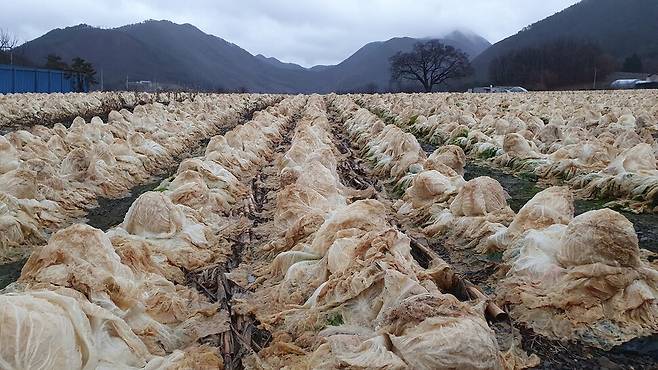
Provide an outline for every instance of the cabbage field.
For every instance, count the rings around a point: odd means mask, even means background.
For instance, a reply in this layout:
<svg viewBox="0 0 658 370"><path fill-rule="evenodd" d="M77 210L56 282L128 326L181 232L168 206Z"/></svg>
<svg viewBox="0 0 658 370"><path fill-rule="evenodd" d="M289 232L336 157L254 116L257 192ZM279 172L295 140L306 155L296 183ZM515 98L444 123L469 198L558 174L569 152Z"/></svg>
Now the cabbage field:
<svg viewBox="0 0 658 370"><path fill-rule="evenodd" d="M0 369L489 369L656 368L658 360L658 91L552 92L513 94L416 94L330 95L85 93L0 95L0 280Z"/></svg>

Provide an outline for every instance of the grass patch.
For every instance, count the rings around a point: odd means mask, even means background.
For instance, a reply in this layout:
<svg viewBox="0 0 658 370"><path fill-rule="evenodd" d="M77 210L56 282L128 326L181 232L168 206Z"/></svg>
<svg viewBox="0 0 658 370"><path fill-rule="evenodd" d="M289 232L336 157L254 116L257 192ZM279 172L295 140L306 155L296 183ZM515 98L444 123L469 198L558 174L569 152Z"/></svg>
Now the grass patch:
<svg viewBox="0 0 658 370"><path fill-rule="evenodd" d="M532 182L537 182L539 178L538 177L536 174L529 172L523 172L518 175L518 176L523 179Z"/></svg>
<svg viewBox="0 0 658 370"><path fill-rule="evenodd" d="M467 145L467 140L464 140L463 137L456 137L448 141L448 144L451 145L455 145L460 147L466 151Z"/></svg>
<svg viewBox="0 0 658 370"><path fill-rule="evenodd" d="M468 137L468 133L469 133L467 129L464 129L456 135L453 139L461 138L462 137Z"/></svg>
<svg viewBox="0 0 658 370"><path fill-rule="evenodd" d="M496 262L502 262L503 252L501 251L496 251L498 252L494 252L487 254L487 258L489 261Z"/></svg>
<svg viewBox="0 0 658 370"><path fill-rule="evenodd" d="M489 159L494 157L497 155L498 149L493 147L483 150L482 152L478 153L478 158L485 159Z"/></svg>
<svg viewBox="0 0 658 370"><path fill-rule="evenodd" d="M332 312L327 318L327 325L332 326L339 326L344 324L344 320L340 312Z"/></svg>

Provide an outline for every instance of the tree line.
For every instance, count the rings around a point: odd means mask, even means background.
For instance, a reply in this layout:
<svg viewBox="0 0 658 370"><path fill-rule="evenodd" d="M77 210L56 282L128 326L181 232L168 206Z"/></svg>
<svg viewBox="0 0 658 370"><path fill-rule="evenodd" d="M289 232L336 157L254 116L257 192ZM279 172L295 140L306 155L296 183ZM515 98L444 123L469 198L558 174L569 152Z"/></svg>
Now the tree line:
<svg viewBox="0 0 658 370"><path fill-rule="evenodd" d="M591 86L616 71L639 73L658 73L658 52L641 57L637 54L632 54L621 62L612 57L594 42L570 38L560 38L543 44L512 50L492 60L489 66L490 84L502 86L521 86L534 90L552 90L583 85ZM411 51L397 53L389 59L390 64L391 82L408 85L398 90L408 92L421 91L430 92L435 90L437 86L446 86L450 80L457 80L464 84L464 79L473 73L473 69L466 54L460 50L436 40L416 43ZM377 86L373 84L364 86L351 92L369 93L378 92Z"/></svg>
<svg viewBox="0 0 658 370"><path fill-rule="evenodd" d="M655 74L658 73L658 49L656 51L642 55L635 53L627 57L623 62L620 70L624 72L641 73Z"/></svg>
<svg viewBox="0 0 658 370"><path fill-rule="evenodd" d="M489 66L489 74L491 83L498 85L517 85L536 90L548 90L569 87L584 84L593 84L597 79L600 81L611 73L616 71L642 73L652 73L648 70L653 67L653 61L646 57L647 69L643 64L643 60L637 53L628 57L621 63L606 52L595 43L576 39L562 38L535 46L522 48L511 51L492 60Z"/></svg>

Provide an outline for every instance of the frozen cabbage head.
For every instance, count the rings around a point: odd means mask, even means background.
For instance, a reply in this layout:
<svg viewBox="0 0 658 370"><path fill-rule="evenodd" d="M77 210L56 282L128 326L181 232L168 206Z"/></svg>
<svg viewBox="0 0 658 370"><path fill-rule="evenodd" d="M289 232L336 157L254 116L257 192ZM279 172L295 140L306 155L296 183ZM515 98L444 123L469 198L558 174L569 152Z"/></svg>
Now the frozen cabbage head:
<svg viewBox="0 0 658 370"><path fill-rule="evenodd" d="M572 219L566 226L557 224L542 230L532 230L519 237L505 254L511 268L499 289L499 295L505 302L513 304L512 314L516 319L528 323L537 333L562 339L578 339L592 345L606 349L634 338L649 335L658 329L658 272L647 262L642 259L633 225L622 215L610 209L603 209L584 213Z"/></svg>

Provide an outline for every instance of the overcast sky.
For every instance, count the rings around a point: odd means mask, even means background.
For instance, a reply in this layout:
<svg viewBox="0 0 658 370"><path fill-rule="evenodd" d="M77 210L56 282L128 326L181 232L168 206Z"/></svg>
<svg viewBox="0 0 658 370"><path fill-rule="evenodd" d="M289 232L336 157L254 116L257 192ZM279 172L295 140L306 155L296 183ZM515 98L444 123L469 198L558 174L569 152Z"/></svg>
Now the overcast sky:
<svg viewBox="0 0 658 370"><path fill-rule="evenodd" d="M105 28L115 27L148 19L166 19L179 23L191 23L205 32L221 37L242 47L254 54L260 53L306 66L339 63L366 43L401 36L420 37L441 36L455 29L471 30L494 43L517 32L524 27L578 2L578 0L333 0L326 1L314 0L299 1L283 0L99 0L0 0L0 26L14 33L24 42L40 36L53 28L61 28L82 23Z"/></svg>

